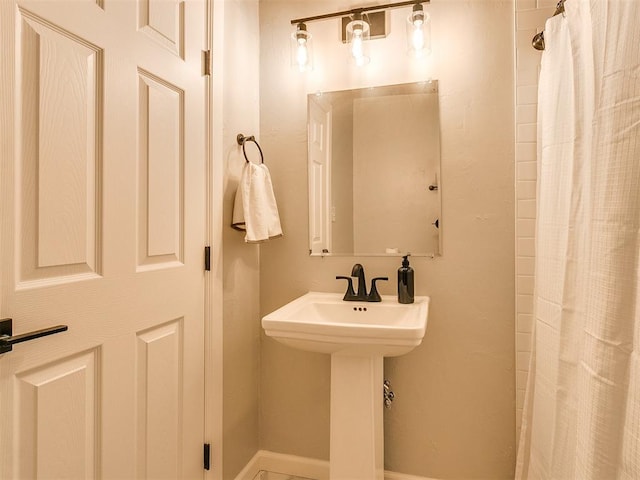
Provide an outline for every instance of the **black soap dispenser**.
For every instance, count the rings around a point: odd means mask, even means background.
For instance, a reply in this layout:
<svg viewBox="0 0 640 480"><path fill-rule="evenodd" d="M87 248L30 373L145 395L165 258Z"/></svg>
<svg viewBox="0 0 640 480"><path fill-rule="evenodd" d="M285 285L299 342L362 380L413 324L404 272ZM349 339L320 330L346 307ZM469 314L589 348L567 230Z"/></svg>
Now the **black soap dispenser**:
<svg viewBox="0 0 640 480"><path fill-rule="evenodd" d="M398 302L402 304L409 304L414 302L414 272L413 268L409 266L408 256L411 254L403 256L402 266L398 270Z"/></svg>

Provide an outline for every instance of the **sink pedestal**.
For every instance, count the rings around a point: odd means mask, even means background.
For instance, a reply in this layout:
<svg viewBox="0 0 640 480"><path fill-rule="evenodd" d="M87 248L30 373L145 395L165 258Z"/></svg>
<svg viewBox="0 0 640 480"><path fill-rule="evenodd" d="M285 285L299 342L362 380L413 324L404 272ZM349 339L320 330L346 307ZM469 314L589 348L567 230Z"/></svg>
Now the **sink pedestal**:
<svg viewBox="0 0 640 480"><path fill-rule="evenodd" d="M395 296L383 295L380 302L344 302L343 294L310 292L263 317L262 322L266 335L292 347L331 355L330 432L330 480L384 480L383 419L383 358L406 354L419 345L425 333L428 315L429 297L417 296L413 304L400 304Z"/></svg>
<svg viewBox="0 0 640 480"><path fill-rule="evenodd" d="M383 420L383 355L353 355L334 353L331 357L330 446L330 480L383 480L384 475Z"/></svg>

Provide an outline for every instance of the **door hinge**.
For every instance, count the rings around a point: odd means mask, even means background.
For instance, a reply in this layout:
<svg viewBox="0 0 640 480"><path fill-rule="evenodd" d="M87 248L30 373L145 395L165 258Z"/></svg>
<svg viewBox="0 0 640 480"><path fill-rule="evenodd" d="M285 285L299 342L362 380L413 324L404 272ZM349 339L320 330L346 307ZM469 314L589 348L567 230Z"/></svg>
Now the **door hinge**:
<svg viewBox="0 0 640 480"><path fill-rule="evenodd" d="M204 51L203 52L203 75L210 76L212 72L211 73L212 68L211 63L211 50L206 50Z"/></svg>
<svg viewBox="0 0 640 480"><path fill-rule="evenodd" d="M211 269L211 251L210 246L205 246L205 253L204 251L205 257L205 271L210 271Z"/></svg>
<svg viewBox="0 0 640 480"><path fill-rule="evenodd" d="M205 470L210 470L211 466L210 464L211 456L211 448L210 444L204 444L204 460L203 465Z"/></svg>

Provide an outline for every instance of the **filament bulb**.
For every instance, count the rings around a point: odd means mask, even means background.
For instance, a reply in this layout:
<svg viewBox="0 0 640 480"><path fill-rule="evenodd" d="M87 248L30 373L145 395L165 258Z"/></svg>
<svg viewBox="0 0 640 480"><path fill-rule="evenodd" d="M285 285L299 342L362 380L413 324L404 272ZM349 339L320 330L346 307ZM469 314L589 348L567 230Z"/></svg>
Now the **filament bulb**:
<svg viewBox="0 0 640 480"><path fill-rule="evenodd" d="M291 66L302 72L312 69L312 35L308 32L304 23L299 23L295 32L291 36Z"/></svg>

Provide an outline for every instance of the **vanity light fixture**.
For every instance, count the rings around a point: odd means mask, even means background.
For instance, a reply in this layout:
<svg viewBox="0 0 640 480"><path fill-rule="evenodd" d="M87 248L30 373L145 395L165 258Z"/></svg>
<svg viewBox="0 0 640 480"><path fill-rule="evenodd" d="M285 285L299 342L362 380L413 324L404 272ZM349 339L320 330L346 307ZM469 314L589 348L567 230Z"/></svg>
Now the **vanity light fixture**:
<svg viewBox="0 0 640 480"><path fill-rule="evenodd" d="M303 21L297 24L296 31L291 36L291 62L292 66L302 72L312 70L313 65L312 62L313 58L312 51L312 35L307 30L306 25Z"/></svg>
<svg viewBox="0 0 640 480"><path fill-rule="evenodd" d="M413 11L407 20L407 39L411 56L418 58L430 53L430 16L425 12L422 4L431 2L428 0L409 0L395 3L356 8L349 10L303 18L291 20L291 24L296 26L296 30L291 36L291 50L292 66L301 71L312 70L311 34L307 30L306 24L309 22L342 17L342 34L343 42L349 44L350 57L355 65L360 66L366 65L370 60L368 53L368 39L386 36L386 24L385 11L392 8L413 5Z"/></svg>
<svg viewBox="0 0 640 480"><path fill-rule="evenodd" d="M409 55L416 58L420 58L430 53L430 15L424 11L422 4L414 4L412 13L407 17L407 33L408 51Z"/></svg>
<svg viewBox="0 0 640 480"><path fill-rule="evenodd" d="M368 53L368 46L365 42L370 39L370 25L364 18L362 12L356 12L351 16L351 20L346 27L346 43L350 45L351 57L356 66L362 66L368 64L370 60Z"/></svg>

